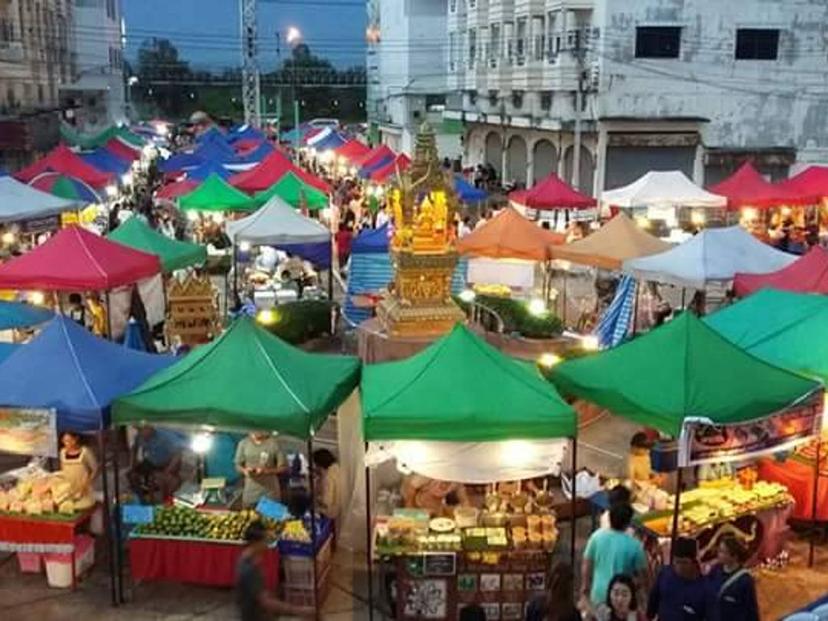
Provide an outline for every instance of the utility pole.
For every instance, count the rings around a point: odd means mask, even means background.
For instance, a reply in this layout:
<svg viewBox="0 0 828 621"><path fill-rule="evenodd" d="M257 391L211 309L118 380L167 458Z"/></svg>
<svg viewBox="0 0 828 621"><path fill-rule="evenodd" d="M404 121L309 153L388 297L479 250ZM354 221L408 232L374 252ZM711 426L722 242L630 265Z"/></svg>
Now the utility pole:
<svg viewBox="0 0 828 621"><path fill-rule="evenodd" d="M582 42L581 31L576 29L574 40L574 52L576 60L577 80L577 89L575 95L575 121L574 136L573 163L571 184L576 190L580 190L580 161L582 132L581 129L581 116L583 104L584 52Z"/></svg>
<svg viewBox="0 0 828 621"><path fill-rule="evenodd" d="M261 120L260 79L257 61L257 0L239 0L240 12L240 21L242 44L242 97L245 119L245 123L253 127L260 128Z"/></svg>

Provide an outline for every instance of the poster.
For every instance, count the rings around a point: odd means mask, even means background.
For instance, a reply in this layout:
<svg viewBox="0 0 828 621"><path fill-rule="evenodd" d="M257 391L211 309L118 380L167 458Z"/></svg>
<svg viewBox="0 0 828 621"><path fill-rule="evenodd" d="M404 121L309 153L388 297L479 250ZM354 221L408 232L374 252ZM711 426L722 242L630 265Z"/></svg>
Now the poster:
<svg viewBox="0 0 828 621"><path fill-rule="evenodd" d="M820 433L823 409L823 393L821 389L796 405L778 414L750 422L727 425L710 425L701 421L685 422L679 445L679 464L683 467L708 463L733 461L789 449Z"/></svg>
<svg viewBox="0 0 828 621"><path fill-rule="evenodd" d="M34 409L0 408L0 451L4 452L34 456L53 457L58 457L56 411L48 409Z"/></svg>

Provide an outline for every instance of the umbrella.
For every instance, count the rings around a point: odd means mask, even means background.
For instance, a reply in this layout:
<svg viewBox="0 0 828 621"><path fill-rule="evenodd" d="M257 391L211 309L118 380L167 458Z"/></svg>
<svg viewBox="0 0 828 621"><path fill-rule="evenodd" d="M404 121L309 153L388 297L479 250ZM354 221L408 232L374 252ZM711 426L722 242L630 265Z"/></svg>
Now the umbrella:
<svg viewBox="0 0 828 621"><path fill-rule="evenodd" d="M87 203L96 203L101 202L101 198L94 189L80 179L56 172L46 172L39 175L32 180L29 185L37 189L68 200L72 200L81 201Z"/></svg>

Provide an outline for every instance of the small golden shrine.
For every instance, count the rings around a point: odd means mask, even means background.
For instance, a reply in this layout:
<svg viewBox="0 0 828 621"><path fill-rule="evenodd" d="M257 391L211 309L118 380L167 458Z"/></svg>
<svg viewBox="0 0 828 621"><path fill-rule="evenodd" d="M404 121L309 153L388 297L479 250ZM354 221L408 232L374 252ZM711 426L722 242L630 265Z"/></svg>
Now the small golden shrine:
<svg viewBox="0 0 828 621"><path fill-rule="evenodd" d="M209 342L222 331L218 309L216 293L208 276L196 276L192 275L181 281L173 278L168 289L168 315L165 327L166 335L169 343L177 337L183 345L192 346Z"/></svg>
<svg viewBox="0 0 828 621"><path fill-rule="evenodd" d="M377 308L377 315L387 333L393 336L412 336L439 335L448 331L459 321L465 321L465 315L451 298L451 282L458 258L455 248L454 216L457 208L457 200L450 175L442 169L437 152L435 135L428 123L424 123L418 132L413 162L408 171L400 176L400 181L390 194L394 233L390 243L390 252L395 275L387 297L380 302Z"/></svg>

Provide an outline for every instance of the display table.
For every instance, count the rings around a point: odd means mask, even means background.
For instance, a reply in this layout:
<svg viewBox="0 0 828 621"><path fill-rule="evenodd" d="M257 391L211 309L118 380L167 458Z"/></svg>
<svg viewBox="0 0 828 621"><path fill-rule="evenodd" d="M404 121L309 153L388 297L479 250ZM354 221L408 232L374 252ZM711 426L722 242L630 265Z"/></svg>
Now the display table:
<svg viewBox="0 0 828 621"><path fill-rule="evenodd" d="M92 507L86 510L71 516L61 517L48 517L0 513L0 551L11 552L74 554L74 538L82 529L86 528L96 508Z"/></svg>
<svg viewBox="0 0 828 621"><path fill-rule="evenodd" d="M235 582L236 566L243 549L242 542L220 542L190 539L137 536L132 535L129 540L130 565L133 578L136 582L147 581L165 581L223 587L232 587ZM278 586L279 576L279 553L277 548L269 548L263 559L263 571L267 588L272 591Z"/></svg>
<svg viewBox="0 0 828 621"><path fill-rule="evenodd" d="M791 517L798 520L812 520L814 485L814 465L807 463L801 459L791 458L781 462L774 459L767 458L759 461L758 466L758 474L761 479L777 482L786 486L796 503L791 513ZM817 521L828 521L828 477L824 473L820 478L817 495ZM824 461L828 462L828 455Z"/></svg>

